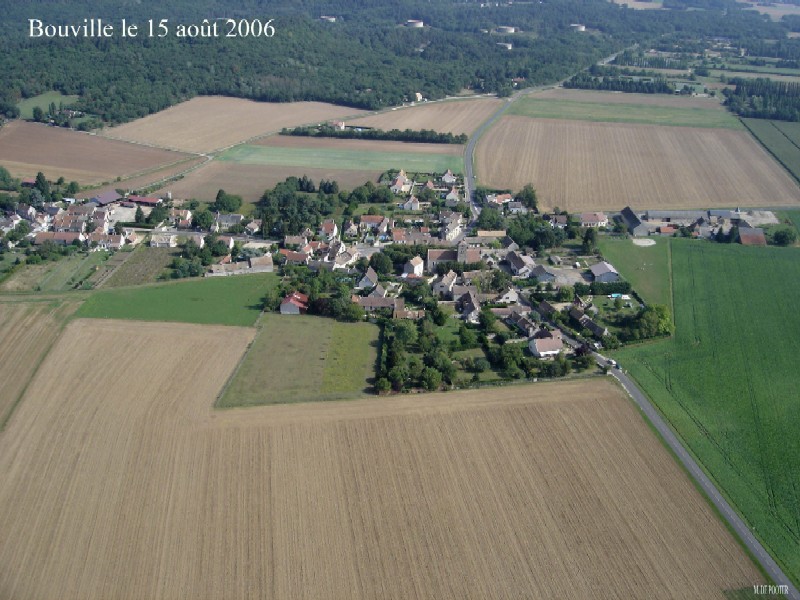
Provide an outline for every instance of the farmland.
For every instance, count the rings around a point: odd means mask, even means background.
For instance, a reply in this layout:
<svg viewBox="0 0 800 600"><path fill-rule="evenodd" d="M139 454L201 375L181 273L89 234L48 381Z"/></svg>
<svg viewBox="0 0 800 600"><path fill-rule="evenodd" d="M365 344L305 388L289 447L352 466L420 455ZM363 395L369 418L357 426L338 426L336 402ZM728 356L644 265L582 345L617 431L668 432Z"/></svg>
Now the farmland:
<svg viewBox="0 0 800 600"><path fill-rule="evenodd" d="M205 157L193 157L163 168L159 168L116 181L105 185L101 185L78 193L76 197L80 199L92 198L100 193L122 189L134 192L148 189L152 186L163 187L164 181L177 177L185 172L190 171L209 161Z"/></svg>
<svg viewBox="0 0 800 600"><path fill-rule="evenodd" d="M796 179L800 180L800 136L795 123L785 123L760 119L742 119L745 125L758 140Z"/></svg>
<svg viewBox="0 0 800 600"><path fill-rule="evenodd" d="M671 240L676 333L670 340L618 352L618 359L640 383L689 448L795 582L800 578L800 512L796 484L800 479L800 417L796 409L797 389L797 357L800 352L800 340L792 333L800 330L800 315L786 299L800 295L800 262L797 248L758 248Z"/></svg>
<svg viewBox="0 0 800 600"><path fill-rule="evenodd" d="M681 98L666 97L667 101L644 103L632 98L630 102L614 101L617 97L625 94L608 94L613 100L606 102L590 101L606 95L599 92L594 92L584 100L568 100L561 98L548 99L540 94L516 101L509 110L508 114L536 118L582 120L587 121L712 128L743 129L737 117L720 108L718 102L703 100L705 108L693 103L677 103ZM574 97L584 98L584 94Z"/></svg>
<svg viewBox="0 0 800 600"><path fill-rule="evenodd" d="M132 253L108 278L101 287L110 288L137 285L155 282L166 270L175 256L179 255L179 250L174 248L151 248L141 244Z"/></svg>
<svg viewBox="0 0 800 600"><path fill-rule="evenodd" d="M646 246L635 246L630 239L617 240L606 238L600 238L599 246L604 258L609 261L642 297L645 302L672 306L671 288L669 238L660 238L653 240L656 245Z"/></svg>
<svg viewBox="0 0 800 600"><path fill-rule="evenodd" d="M198 97L150 116L107 130L102 134L110 137L193 153L204 153L228 147L235 144L288 127L331 120L365 113L357 109L316 102L272 103L263 103L240 99L213 96L209 97Z"/></svg>
<svg viewBox="0 0 800 600"><path fill-rule="evenodd" d="M0 303L0 382L0 431L3 429L15 405L37 368L41 360L54 342L61 330L62 323L77 307L77 303L55 301L19 302L2 299Z"/></svg>
<svg viewBox="0 0 800 600"><path fill-rule="evenodd" d="M242 196L244 201L252 203L258 201L266 190L270 189L290 176L300 177L306 175L317 183L324 179L337 181L342 189L352 189L369 181L376 182L382 171L378 169L361 169L357 164L351 169L324 169L299 166L264 166L217 161L212 161L175 182L168 184L163 188L162 193L171 192L175 198L193 198L210 203L214 200L219 189Z"/></svg>
<svg viewBox="0 0 800 600"><path fill-rule="evenodd" d="M368 378L373 374L377 353L378 327L367 323L340 323L330 319L308 316L290 317L266 313L261 320L257 337L219 403L218 407L246 406L361 397L369 387Z"/></svg>
<svg viewBox="0 0 800 600"><path fill-rule="evenodd" d="M301 140L304 144L289 146L240 145L229 150L219 156L217 160L241 164L271 166L283 166L338 170L373 170L381 172L393 168L402 168L408 171L427 172L443 172L450 168L456 172L463 172L463 160L460 154L460 147L441 144L434 145L430 152L421 152L418 146L429 146L422 144L411 144L409 149L404 143L350 141L324 140L323 144L315 144L318 140ZM334 142L336 146L331 146L325 142ZM392 150L383 150L388 147Z"/></svg>
<svg viewBox="0 0 800 600"><path fill-rule="evenodd" d="M100 290L92 294L76 313L80 317L110 319L126 319L150 321L168 321L245 326L253 325L260 314L263 297L268 289L277 284L277 278L271 274L254 274L234 277L210 278L172 282L128 288Z"/></svg>
<svg viewBox="0 0 800 600"><path fill-rule="evenodd" d="M610 114L616 118L624 118L625 107L613 108L609 105L635 105L643 107L659 107L675 109L697 109L714 110L725 114L725 110L718 99L675 95L625 93L590 90L568 89L559 87L537 92L530 96L530 100L547 101L553 111L555 107L554 103L570 102L566 109L571 111L570 104L575 102L604 105L600 108L606 111L618 111ZM689 74L687 72L671 69L648 69L667 75Z"/></svg>
<svg viewBox="0 0 800 600"><path fill-rule="evenodd" d="M76 253L68 257L62 258L56 261L46 261L38 264L28 265L18 269L0 284L0 292L22 292L41 291L45 292L73 290L87 279L108 256L107 252L99 251L88 253Z"/></svg>
<svg viewBox="0 0 800 600"><path fill-rule="evenodd" d="M16 177L34 177L40 170L53 180L61 176L68 180L75 180L82 184L96 184L181 161L187 158L185 154L107 139L97 136L42 124L14 121L0 128L0 163Z"/></svg>
<svg viewBox="0 0 800 600"><path fill-rule="evenodd" d="M234 589L238 598L483 598L617 595L644 598L723 598L723 591L759 583L759 574L618 388L609 382L572 382L377 400L287 405L221 412L211 411L212 400L253 334L249 329L92 321L73 323L51 352L0 441L0 591L13 598L131 598L222 597ZM125 363L111 396L99 384L99 376ZM118 342L135 336L141 343L131 347ZM93 353L74 353L74 347L92 348Z"/></svg>
<svg viewBox="0 0 800 600"><path fill-rule="evenodd" d="M411 107L405 107L355 119L347 120L347 125L378 128L386 130L397 129L403 130L408 129L416 130L427 129L443 133L464 134L471 134L502 105L503 101L495 98L479 98L476 99L452 100L421 104Z"/></svg>
<svg viewBox="0 0 800 600"><path fill-rule="evenodd" d="M17 103L17 107L20 112L20 118L25 119L33 119L33 108L38 106L46 113L50 104L54 103L58 106L63 103L66 107L73 103L78 99L78 95L65 95L57 91L51 91L29 98L22 100Z"/></svg>
<svg viewBox="0 0 800 600"><path fill-rule="evenodd" d="M672 208L797 205L800 197L796 183L747 133L721 128L691 128L533 119L517 116L504 117L481 138L476 151L477 174L482 185L518 189L531 181L536 188L542 205L570 211L620 209L627 205L643 208Z"/></svg>

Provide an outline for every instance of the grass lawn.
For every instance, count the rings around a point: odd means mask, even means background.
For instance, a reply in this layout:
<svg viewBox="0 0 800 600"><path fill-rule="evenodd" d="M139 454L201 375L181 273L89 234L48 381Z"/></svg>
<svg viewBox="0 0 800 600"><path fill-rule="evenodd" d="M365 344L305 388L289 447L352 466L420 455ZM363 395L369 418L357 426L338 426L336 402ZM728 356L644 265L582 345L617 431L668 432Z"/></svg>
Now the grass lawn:
<svg viewBox="0 0 800 600"><path fill-rule="evenodd" d="M732 114L717 108L684 108L628 104L611 104L574 101L525 98L513 103L507 114L541 118L633 123L676 126L742 129L740 121Z"/></svg>
<svg viewBox="0 0 800 600"><path fill-rule="evenodd" d="M741 119L747 128L756 138L775 158L785 168L791 173L794 178L800 181L800 151L798 135L800 131L795 128L787 127L782 123L761 119Z"/></svg>
<svg viewBox="0 0 800 600"><path fill-rule="evenodd" d="M599 246L604 258L613 265L624 278L631 283L634 290L639 293L645 302L665 305L671 308L672 304L670 285L670 277L669 248L670 238L656 238L654 246L637 246L629 239L616 239L600 236L599 241Z"/></svg>
<svg viewBox="0 0 800 600"><path fill-rule="evenodd" d="M449 169L458 173L463 172L463 157L441 154L423 154L388 152L373 152L323 148L318 149L308 148L293 148L247 145L239 145L220 155L217 160L246 164L272 166L285 166L351 170L372 170L383 171L394 168L409 171L443 172Z"/></svg>
<svg viewBox="0 0 800 600"><path fill-rule="evenodd" d="M268 289L278 284L278 278L273 274L255 274L228 277L195 279L136 287L95 291L79 310L76 316L86 318L105 318L159 321L167 321L244 326L253 325L260 314L262 299Z"/></svg>
<svg viewBox="0 0 800 600"><path fill-rule="evenodd" d="M671 241L676 333L670 340L624 349L613 355L639 382L669 422L796 584L800 579L800 413L797 409L800 312L793 301L800 296L800 248L758 248L675 239Z"/></svg>
<svg viewBox="0 0 800 600"><path fill-rule="evenodd" d="M258 334L234 376L217 403L218 407L248 406L352 398L362 396L370 386L377 356L378 327L368 323L340 323L328 318L309 316L288 316L271 313L264 315L259 324Z"/></svg>
<svg viewBox="0 0 800 600"><path fill-rule="evenodd" d="M76 95L65 95L57 91L50 91L37 96L22 100L17 103L17 107L20 111L20 117L24 119L32 119L34 106L38 106L47 114L50 103L55 103L57 107L62 103L66 106L72 104L80 98Z"/></svg>
<svg viewBox="0 0 800 600"><path fill-rule="evenodd" d="M180 248L151 248L141 243L127 259L106 281L102 287L110 288L151 283L157 281L160 275L164 273L174 257L180 254Z"/></svg>

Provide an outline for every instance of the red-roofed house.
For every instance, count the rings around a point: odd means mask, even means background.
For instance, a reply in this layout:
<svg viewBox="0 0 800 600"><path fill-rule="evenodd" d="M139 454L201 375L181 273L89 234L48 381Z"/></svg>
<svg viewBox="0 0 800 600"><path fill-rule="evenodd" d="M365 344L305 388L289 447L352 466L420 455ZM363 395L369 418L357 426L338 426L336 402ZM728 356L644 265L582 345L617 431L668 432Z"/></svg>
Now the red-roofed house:
<svg viewBox="0 0 800 600"><path fill-rule="evenodd" d="M280 308L280 314L293 314L297 315L306 313L308 309L308 296L299 292L295 291L286 296L281 303Z"/></svg>

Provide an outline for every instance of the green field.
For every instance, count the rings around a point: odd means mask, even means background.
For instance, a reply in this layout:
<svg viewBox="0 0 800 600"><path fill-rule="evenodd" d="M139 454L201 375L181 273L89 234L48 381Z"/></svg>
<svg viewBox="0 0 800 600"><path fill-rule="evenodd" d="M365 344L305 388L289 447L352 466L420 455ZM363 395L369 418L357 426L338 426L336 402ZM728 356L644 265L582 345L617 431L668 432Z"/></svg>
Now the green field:
<svg viewBox="0 0 800 600"><path fill-rule="evenodd" d="M219 156L218 160L233 162L243 164L271 166L296 166L314 168L353 170L368 170L385 171L391 169L405 169L406 171L443 172L449 169L458 173L463 172L463 157L444 154L418 154L412 153L355 151L346 149L334 150L327 148L316 149L310 148L293 148L245 145L241 145L228 150Z"/></svg>
<svg viewBox="0 0 800 600"><path fill-rule="evenodd" d="M91 295L78 311L76 317L188 322L192 323L249 326L255 323L261 311L262 300L267 290L278 284L278 278L272 274L255 274L229 277L197 279L136 287L97 291Z"/></svg>
<svg viewBox="0 0 800 600"><path fill-rule="evenodd" d="M746 127L757 139L796 179L800 180L800 148L794 140L798 134L797 128L790 128L783 123L761 119L752 119L748 118L742 120Z"/></svg>
<svg viewBox="0 0 800 600"><path fill-rule="evenodd" d="M718 108L667 107L650 105L600 103L528 98L523 98L513 104L507 114L540 118L645 124L715 128L742 129L742 125L734 115Z"/></svg>
<svg viewBox="0 0 800 600"><path fill-rule="evenodd" d="M30 292L34 291L51 292L67 291L76 288L94 272L96 267L104 262L108 258L108 253L104 251L85 253L79 252L70 256L61 258L56 261L48 261L32 265L26 265L20 268L5 280L0 286L0 290L8 292Z"/></svg>
<svg viewBox="0 0 800 600"><path fill-rule="evenodd" d="M600 237L599 246L604 258L611 263L641 297L647 303L662 304L672 308L672 302L670 285L669 242L670 238L662 238L654 239L655 245L646 247L634 245L631 239L613 239L606 237Z"/></svg>
<svg viewBox="0 0 800 600"><path fill-rule="evenodd" d="M671 241L676 333L672 339L619 351L614 356L639 382L689 448L795 582L800 581L800 413L798 409L798 357L800 353L800 312L792 302L800 296L800 250L792 248L755 248L676 239Z"/></svg>
<svg viewBox="0 0 800 600"><path fill-rule="evenodd" d="M233 407L354 398L368 392L377 357L378 327L368 323L342 323L322 317L265 314L259 323L258 334L237 371L217 403L217 407Z"/></svg>
<svg viewBox="0 0 800 600"><path fill-rule="evenodd" d="M151 248L141 243L127 259L106 281L102 287L111 288L155 282L166 270L174 258L180 254L180 248Z"/></svg>
<svg viewBox="0 0 800 600"><path fill-rule="evenodd" d="M24 119L33 119L33 108L38 105L46 114L50 103L55 103L57 107L62 102L65 106L71 104L78 100L79 96L75 95L65 95L56 91L51 91L21 101L17 103L17 107L20 111L20 117Z"/></svg>

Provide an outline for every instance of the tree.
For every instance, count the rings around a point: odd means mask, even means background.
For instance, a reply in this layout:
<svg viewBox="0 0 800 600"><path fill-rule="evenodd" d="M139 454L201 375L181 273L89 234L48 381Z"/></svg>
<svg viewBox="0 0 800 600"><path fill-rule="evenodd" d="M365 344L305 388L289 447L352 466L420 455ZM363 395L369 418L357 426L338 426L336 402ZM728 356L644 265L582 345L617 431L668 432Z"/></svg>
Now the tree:
<svg viewBox="0 0 800 600"><path fill-rule="evenodd" d="M32 112L33 120L37 122L43 122L44 120L44 113L41 107L37 106L34 106Z"/></svg>
<svg viewBox="0 0 800 600"><path fill-rule="evenodd" d="M242 200L241 196L227 194L222 188L217 192L215 203L211 206L212 210L224 213L234 213L242 206Z"/></svg>
<svg viewBox="0 0 800 600"><path fill-rule="evenodd" d="M596 248L597 244L597 231L593 228L587 228L585 232L583 237L582 250L584 254L589 254L593 253Z"/></svg>
<svg viewBox="0 0 800 600"><path fill-rule="evenodd" d="M48 182L45 176L42 172L38 172L36 178L34 188L40 191L45 201L49 200L50 196L50 187Z"/></svg>
<svg viewBox="0 0 800 600"><path fill-rule="evenodd" d="M431 391L438 390L442 383L442 374L436 369L432 367L427 367L423 370L422 381L427 390Z"/></svg>
<svg viewBox="0 0 800 600"><path fill-rule="evenodd" d="M214 216L209 210L203 210L193 213L193 226L205 230L209 230L214 222Z"/></svg>
<svg viewBox="0 0 800 600"><path fill-rule="evenodd" d="M794 244L797 239L797 232L793 229L787 228L779 229L773 232L772 241L779 246L786 246Z"/></svg>
<svg viewBox="0 0 800 600"><path fill-rule="evenodd" d="M382 252L379 252L372 255L369 262L370 266L380 275L386 275L392 272L393 266L391 259Z"/></svg>
<svg viewBox="0 0 800 600"><path fill-rule="evenodd" d="M405 347L415 344L418 338L418 334L416 325L409 321L399 321L394 327L394 333L396 341Z"/></svg>
<svg viewBox="0 0 800 600"><path fill-rule="evenodd" d="M536 192L532 184L526 184L523 188L516 196L516 200L524 204L528 208L534 212L537 208L537 199Z"/></svg>
<svg viewBox="0 0 800 600"><path fill-rule="evenodd" d="M72 197L80 191L80 187L77 181L71 181L67 186L66 190L66 194L70 197Z"/></svg>
<svg viewBox="0 0 800 600"><path fill-rule="evenodd" d="M504 220L500 210L492 207L486 207L482 209L477 221L477 224L480 229L489 230L499 230L504 228Z"/></svg>
<svg viewBox="0 0 800 600"><path fill-rule="evenodd" d="M138 224L142 224L146 222L145 216L141 206L137 206L137 208L135 212L134 221L134 222Z"/></svg>
<svg viewBox="0 0 800 600"><path fill-rule="evenodd" d="M391 388L391 384L387 378L382 377L377 380L375 387L378 394L384 394L388 392Z"/></svg>

